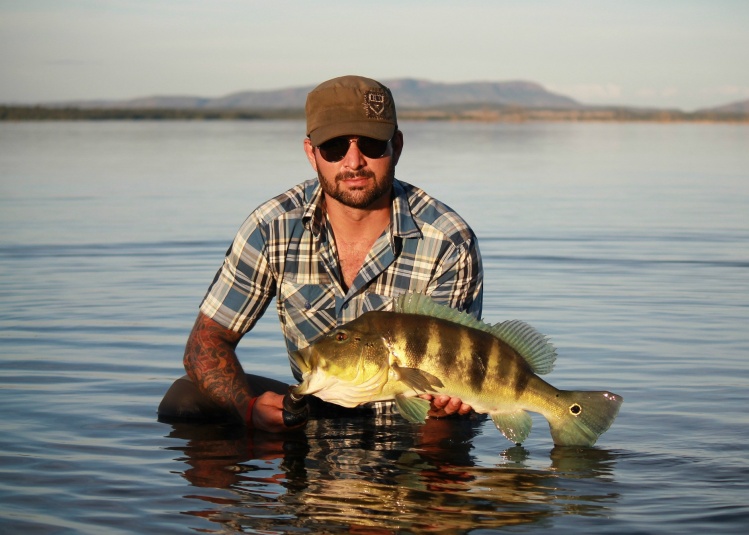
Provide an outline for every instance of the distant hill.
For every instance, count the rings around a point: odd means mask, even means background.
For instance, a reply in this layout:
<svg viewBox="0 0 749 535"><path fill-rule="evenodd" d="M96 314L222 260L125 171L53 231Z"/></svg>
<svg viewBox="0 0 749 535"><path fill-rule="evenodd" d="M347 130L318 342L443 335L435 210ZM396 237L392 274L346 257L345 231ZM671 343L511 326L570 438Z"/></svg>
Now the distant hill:
<svg viewBox="0 0 749 535"><path fill-rule="evenodd" d="M749 99L747 100L739 101L716 107L698 110L698 113L718 113L720 114L749 115Z"/></svg>
<svg viewBox="0 0 749 535"><path fill-rule="evenodd" d="M550 92L539 84L525 81L454 83L437 83L411 79L401 79L384 82L392 91L398 106L404 108L416 108L439 107L454 105L495 105L528 108L552 108L575 109L583 106L569 97Z"/></svg>
<svg viewBox="0 0 749 535"><path fill-rule="evenodd" d="M398 109L438 107L456 105L480 105L534 108L576 109L583 106L571 98L550 92L537 83L522 81L451 83L439 83L422 80L406 78L382 81L393 92ZM260 91L243 91L216 98L189 96L156 96L117 101L82 101L45 104L46 107L73 107L83 109L105 108L132 109L235 110L303 110L308 92L315 86L304 86L292 88Z"/></svg>
<svg viewBox="0 0 749 535"><path fill-rule="evenodd" d="M569 97L546 90L542 85L527 81L441 83L409 78L382 80L393 91L400 120L456 120L500 122L550 121L685 122L728 122L749 123L749 100L692 112L670 109L641 108L624 106L595 106L583 104ZM237 92L216 98L186 95L145 97L126 100L96 100L49 103L32 106L0 105L0 121L71 120L242 120L265 119L303 119L306 96L315 87L311 85L273 90Z"/></svg>

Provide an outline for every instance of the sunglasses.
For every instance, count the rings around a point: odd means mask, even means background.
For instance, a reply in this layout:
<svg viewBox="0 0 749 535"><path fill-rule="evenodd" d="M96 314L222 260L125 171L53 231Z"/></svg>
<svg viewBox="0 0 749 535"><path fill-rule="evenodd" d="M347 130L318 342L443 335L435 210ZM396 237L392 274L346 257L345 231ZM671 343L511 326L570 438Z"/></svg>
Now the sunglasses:
<svg viewBox="0 0 749 535"><path fill-rule="evenodd" d="M351 143L355 141L360 152L366 157L372 159L378 159L383 157L387 151L390 140L385 141L363 136L354 137L344 136L340 136L331 139L318 146L321 155L327 162L334 163L340 161L345 157L349 149Z"/></svg>

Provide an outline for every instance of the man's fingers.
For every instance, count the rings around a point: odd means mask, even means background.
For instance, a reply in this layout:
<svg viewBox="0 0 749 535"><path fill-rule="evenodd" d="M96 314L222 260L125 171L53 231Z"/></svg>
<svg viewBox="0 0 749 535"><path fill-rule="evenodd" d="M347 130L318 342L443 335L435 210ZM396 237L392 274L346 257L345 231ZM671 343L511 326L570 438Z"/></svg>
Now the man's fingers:
<svg viewBox="0 0 749 535"><path fill-rule="evenodd" d="M446 395L437 395L423 394L418 396L432 403L430 414L436 417L451 415L456 413L462 415L466 415L472 411L472 407L464 402L459 398Z"/></svg>

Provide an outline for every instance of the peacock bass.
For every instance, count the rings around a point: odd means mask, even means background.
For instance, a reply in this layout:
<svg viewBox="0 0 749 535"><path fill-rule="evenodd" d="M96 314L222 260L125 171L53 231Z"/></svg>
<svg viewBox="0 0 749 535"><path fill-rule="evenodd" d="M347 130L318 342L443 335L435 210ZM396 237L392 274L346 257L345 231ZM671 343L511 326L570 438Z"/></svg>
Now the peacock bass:
<svg viewBox="0 0 749 535"><path fill-rule="evenodd" d="M553 370L557 352L548 339L526 323L516 320L489 325L467 314L440 304L421 294L406 294L395 300L395 311L371 311L336 329L318 341L294 353L292 357L302 373L302 383L292 389L296 395L312 394L323 400L347 407L354 407L367 402L393 400L399 413L410 422L425 422L430 403L418 396L423 393L458 397L478 413L487 414L507 439L518 444L525 441L530 432L532 420L527 411L541 413L548 420L554 444L564 446L591 446L612 425L624 398L606 391L566 391L557 389L539 377Z"/></svg>

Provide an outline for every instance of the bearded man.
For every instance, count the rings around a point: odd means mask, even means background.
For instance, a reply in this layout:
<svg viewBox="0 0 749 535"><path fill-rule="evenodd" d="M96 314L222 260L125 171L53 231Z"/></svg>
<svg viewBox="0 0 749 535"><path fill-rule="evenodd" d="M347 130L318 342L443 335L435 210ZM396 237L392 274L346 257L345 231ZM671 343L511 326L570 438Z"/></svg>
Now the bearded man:
<svg viewBox="0 0 749 535"><path fill-rule="evenodd" d="M329 332L368 311L392 309L394 299L405 293L424 293L436 301L481 317L484 274L476 236L460 215L419 188L395 178L395 170L405 142L398 125L392 91L377 81L359 76L343 76L322 83L307 95L306 109L307 136L303 148L317 177L299 184L256 208L241 226L202 303L186 345L184 364L188 376L178 379L164 397L158 411L162 419L209 419L226 415L251 428L274 432L291 429L283 417L283 393L288 385L245 372L235 352L239 342L253 327L274 299L289 354L312 343ZM472 408L457 398L424 396L432 402L430 417L469 413ZM346 415L354 409L325 409L319 401L312 412ZM389 410L386 402L363 408L373 413ZM290 360L293 374L300 381L300 372Z"/></svg>

